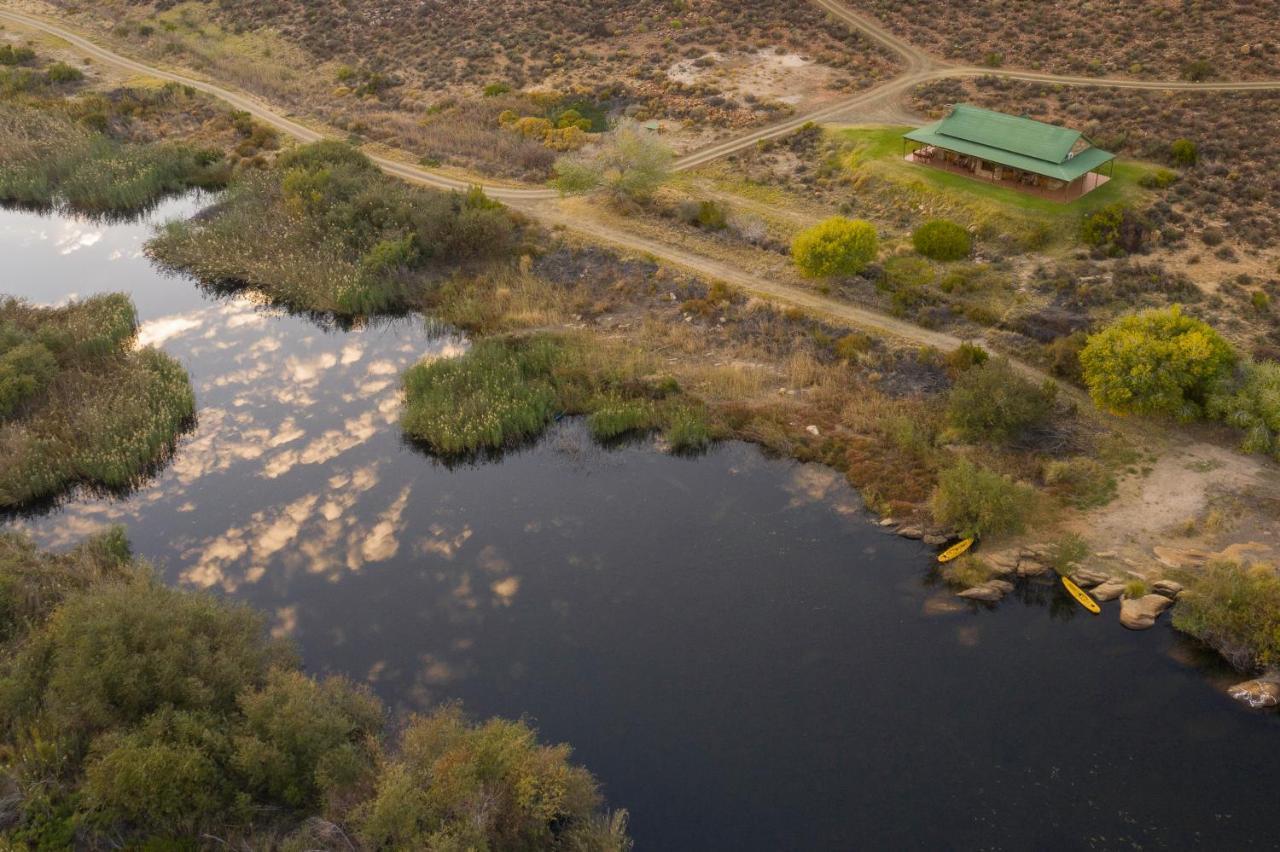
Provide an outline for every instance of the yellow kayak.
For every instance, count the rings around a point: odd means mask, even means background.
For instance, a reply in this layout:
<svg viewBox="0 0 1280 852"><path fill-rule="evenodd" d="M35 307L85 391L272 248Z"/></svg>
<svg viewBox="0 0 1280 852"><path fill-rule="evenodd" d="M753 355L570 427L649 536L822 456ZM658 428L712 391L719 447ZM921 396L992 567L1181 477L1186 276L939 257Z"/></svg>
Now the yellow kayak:
<svg viewBox="0 0 1280 852"><path fill-rule="evenodd" d="M939 563L945 563L953 560L968 551L975 541L973 538L967 538L954 545L939 555L938 560Z"/></svg>
<svg viewBox="0 0 1280 852"><path fill-rule="evenodd" d="M1062 576L1061 579L1064 586L1073 597L1086 609L1094 614L1099 614L1101 610L1097 602L1076 584L1066 576Z"/></svg>

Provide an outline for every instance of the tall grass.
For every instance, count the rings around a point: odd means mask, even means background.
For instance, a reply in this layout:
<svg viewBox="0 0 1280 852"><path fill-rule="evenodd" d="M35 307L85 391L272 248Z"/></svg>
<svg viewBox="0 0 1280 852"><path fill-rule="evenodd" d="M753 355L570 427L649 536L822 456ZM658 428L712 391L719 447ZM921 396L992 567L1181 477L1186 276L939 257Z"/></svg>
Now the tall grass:
<svg viewBox="0 0 1280 852"><path fill-rule="evenodd" d="M14 353L33 353L45 368L39 382L27 385L0 414L0 456L6 461L0 468L0 508L16 508L36 500L54 498L79 483L114 489L131 486L170 453L177 436L195 415L195 399L185 370L174 360L154 349L133 350L137 316L128 298L119 294L96 297L59 308L37 308L16 300L0 301L0 388L7 388L30 373L30 357L15 364Z"/></svg>
<svg viewBox="0 0 1280 852"><path fill-rule="evenodd" d="M419 363L404 374L405 402L401 423L405 433L439 455L454 456L509 447L537 436L555 416L562 413L587 415L588 428L599 441L661 428L676 451L705 448L713 436L704 411L683 398L668 380L650 376L649 360L589 337L542 333L526 337L485 339L460 358Z"/></svg>
<svg viewBox="0 0 1280 852"><path fill-rule="evenodd" d="M169 225L148 244L149 255L165 265L191 274L212 286L248 286L289 307L350 317L402 311L421 304L443 271L471 261L504 257L517 236L513 220L504 209L477 190L466 194L446 193L412 187L383 175L364 155L341 143L325 142L298 148L280 157L273 169L244 178L220 205L198 220Z"/></svg>
<svg viewBox="0 0 1280 852"><path fill-rule="evenodd" d="M228 175L220 154L181 144L130 144L89 130L66 115L17 103L0 101L0 202L49 207L61 205L89 213L126 213L145 209L167 195L193 187L213 187L224 185Z"/></svg>

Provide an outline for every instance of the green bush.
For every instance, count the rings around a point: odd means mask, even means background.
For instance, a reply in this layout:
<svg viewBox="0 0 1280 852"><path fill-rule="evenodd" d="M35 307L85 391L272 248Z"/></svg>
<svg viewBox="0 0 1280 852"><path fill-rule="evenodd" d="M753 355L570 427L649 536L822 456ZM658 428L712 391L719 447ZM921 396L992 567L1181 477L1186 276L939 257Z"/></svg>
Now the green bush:
<svg viewBox="0 0 1280 852"><path fill-rule="evenodd" d="M23 46L15 46L8 44L0 45L0 66L13 66L25 64L32 62L35 58L35 51L29 47Z"/></svg>
<svg viewBox="0 0 1280 852"><path fill-rule="evenodd" d="M593 148L560 158L555 165L555 185L564 194L587 192L599 188L605 189L615 200L625 202L646 202L671 176L674 157L670 149L655 136L628 121Z"/></svg>
<svg viewBox="0 0 1280 852"><path fill-rule="evenodd" d="M990 355L983 347L966 341L961 343L958 347L946 356L946 362L952 374L957 376L965 372L988 363Z"/></svg>
<svg viewBox="0 0 1280 852"><path fill-rule="evenodd" d="M997 576L995 570L988 562L973 554L969 553L944 565L940 571L943 580L953 587L964 589L975 587L987 582Z"/></svg>
<svg viewBox="0 0 1280 852"><path fill-rule="evenodd" d="M906 255L900 255L888 259L884 265L884 274L878 286L890 292L895 313L904 313L915 307L931 301L934 295L929 289L936 276L935 269L929 261L921 257Z"/></svg>
<svg viewBox="0 0 1280 852"><path fill-rule="evenodd" d="M1141 249L1150 231L1150 227L1145 218L1123 203L1118 202L1085 215L1081 221L1081 238L1084 243L1107 251L1112 254L1132 253Z"/></svg>
<svg viewBox="0 0 1280 852"><path fill-rule="evenodd" d="M1197 82L1207 80L1215 74L1215 69L1210 61L1203 59L1198 59L1187 62L1183 67L1182 72L1184 78L1190 81Z"/></svg>
<svg viewBox="0 0 1280 852"><path fill-rule="evenodd" d="M926 222L913 232L912 241L915 250L922 255L938 261L949 261L960 260L968 257L972 250L972 240L968 230L952 221L939 219Z"/></svg>
<svg viewBox="0 0 1280 852"><path fill-rule="evenodd" d="M601 441L614 439L627 434L656 428L661 421L655 403L646 399L627 400L623 399L611 399L595 409L588 418L588 426L594 438Z"/></svg>
<svg viewBox="0 0 1280 852"><path fill-rule="evenodd" d="M1207 415L1244 431L1245 435L1242 449L1246 452L1268 454L1280 461L1280 362L1252 362L1242 364L1239 373L1219 382L1208 399Z"/></svg>
<svg viewBox="0 0 1280 852"><path fill-rule="evenodd" d="M1144 173L1139 179L1139 183L1142 187L1152 189L1164 189L1170 186L1177 181L1178 176L1175 172L1165 169L1157 169L1157 170Z"/></svg>
<svg viewBox="0 0 1280 852"><path fill-rule="evenodd" d="M1022 532L1035 505L1036 491L962 457L954 466L942 471L931 499L931 511L937 523L956 530L961 536L982 538Z"/></svg>
<svg viewBox="0 0 1280 852"><path fill-rule="evenodd" d="M302 310L332 313L347 317L402 311L420 304L437 284L440 270L476 260L503 257L515 246L516 226L508 211L476 189L463 193L446 193L412 187L382 174L364 154L344 144L330 141L298 147L280 156L274 169L243 177L211 215L196 221L170 223L146 246L149 254L164 265L190 273L212 287L229 282L257 288L279 303Z"/></svg>
<svg viewBox="0 0 1280 852"><path fill-rule="evenodd" d="M1241 671L1280 665L1280 578L1273 567L1258 565L1250 568L1232 562L1216 562L1188 579L1187 587L1179 598L1172 617L1174 627L1199 639L1214 648Z"/></svg>
<svg viewBox="0 0 1280 852"><path fill-rule="evenodd" d="M46 77L51 83L58 84L73 82L77 82L83 80L84 74L78 69L63 62L55 62L46 69Z"/></svg>
<svg viewBox="0 0 1280 852"><path fill-rule="evenodd" d="M1015 438L1028 429L1044 423L1052 413L1057 389L1051 382L1037 387L1017 373L1008 360L1003 358L988 361L961 372L948 395L947 406L947 423L966 440L1001 442Z"/></svg>
<svg viewBox="0 0 1280 852"><path fill-rule="evenodd" d="M1096 404L1118 414L1166 415L1188 420L1201 416L1210 392L1236 361L1229 344L1206 323L1184 314L1178 305L1167 309L1154 309L1120 318L1101 332L1091 336L1080 354L1083 377Z"/></svg>
<svg viewBox="0 0 1280 852"><path fill-rule="evenodd" d="M1169 156L1173 163L1182 167L1190 167L1196 165L1198 161L1198 149L1196 144L1189 139L1181 138L1170 143Z"/></svg>
<svg viewBox="0 0 1280 852"><path fill-rule="evenodd" d="M859 274L876 256L878 251L878 238L874 226L869 222L838 217L833 217L803 231L796 236L791 247L792 256L801 273L810 277L830 277Z"/></svg>
<svg viewBox="0 0 1280 852"><path fill-rule="evenodd" d="M0 418L9 417L22 404L45 389L58 372L57 360L51 352L39 342L31 341L17 344L0 353Z"/></svg>
<svg viewBox="0 0 1280 852"><path fill-rule="evenodd" d="M0 622L5 628L0 653L0 750L5 756L5 839L16 848L74 848L186 849L199 836L233 837L244 848L331 848L307 833L321 820L375 848L628 850L624 812L605 814L592 775L569 762L569 747L543 745L525 724L495 720L475 726L452 705L411 720L399 743L385 743L382 704L365 689L339 679L316 681L297 671L291 651L267 639L261 616L214 596L166 588L143 566L133 563L117 530L61 555L42 553L22 536L0 533Z"/></svg>

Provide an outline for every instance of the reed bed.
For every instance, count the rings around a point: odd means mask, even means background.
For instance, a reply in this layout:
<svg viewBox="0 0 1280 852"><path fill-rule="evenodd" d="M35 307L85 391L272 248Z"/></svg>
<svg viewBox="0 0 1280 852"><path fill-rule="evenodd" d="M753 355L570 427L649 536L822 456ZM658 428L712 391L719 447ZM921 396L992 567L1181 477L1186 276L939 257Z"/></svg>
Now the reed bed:
<svg viewBox="0 0 1280 852"><path fill-rule="evenodd" d="M178 436L195 416L195 398L186 372L178 362L154 349L133 349L137 326L134 308L126 296L114 294L95 297L58 308L39 308L17 300L0 301L0 458L0 508L14 509L39 500L56 498L78 484L122 490L135 484L171 453Z"/></svg>

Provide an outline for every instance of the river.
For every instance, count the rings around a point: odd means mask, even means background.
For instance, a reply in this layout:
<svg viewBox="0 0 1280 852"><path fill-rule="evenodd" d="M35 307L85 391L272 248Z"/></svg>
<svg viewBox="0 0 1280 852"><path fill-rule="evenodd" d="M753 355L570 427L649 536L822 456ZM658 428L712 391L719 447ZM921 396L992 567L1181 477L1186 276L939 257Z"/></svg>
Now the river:
<svg viewBox="0 0 1280 852"><path fill-rule="evenodd" d="M264 610L274 635L294 639L309 670L367 680L392 708L408 711L455 698L476 716L525 717L598 775L611 806L627 808L639 850L1269 848L1277 843L1280 717L1240 709L1219 688L1227 673L1166 624L1138 634L1119 627L1114 603L1092 618L1053 585L1025 584L1001 605L930 616L925 603L950 598L931 572L932 550L874 527L852 489L826 469L768 457L750 445L730 442L694 459L666 456L646 440L608 450L595 446L575 420L558 424L534 446L485 463L445 466L402 441L397 426L399 372L422 356L460 353L466 342L411 318L345 331L237 298L204 294L191 280L159 274L140 251L155 222L196 211L199 198L170 200L144 221L118 224L0 210L0 292L48 303L99 292L127 291L138 305L143 338L185 363L196 390L200 419L164 470L123 499L77 494L52 511L13 521L48 546L65 547L106 523L125 523L135 547L171 582L230 596Z"/></svg>

